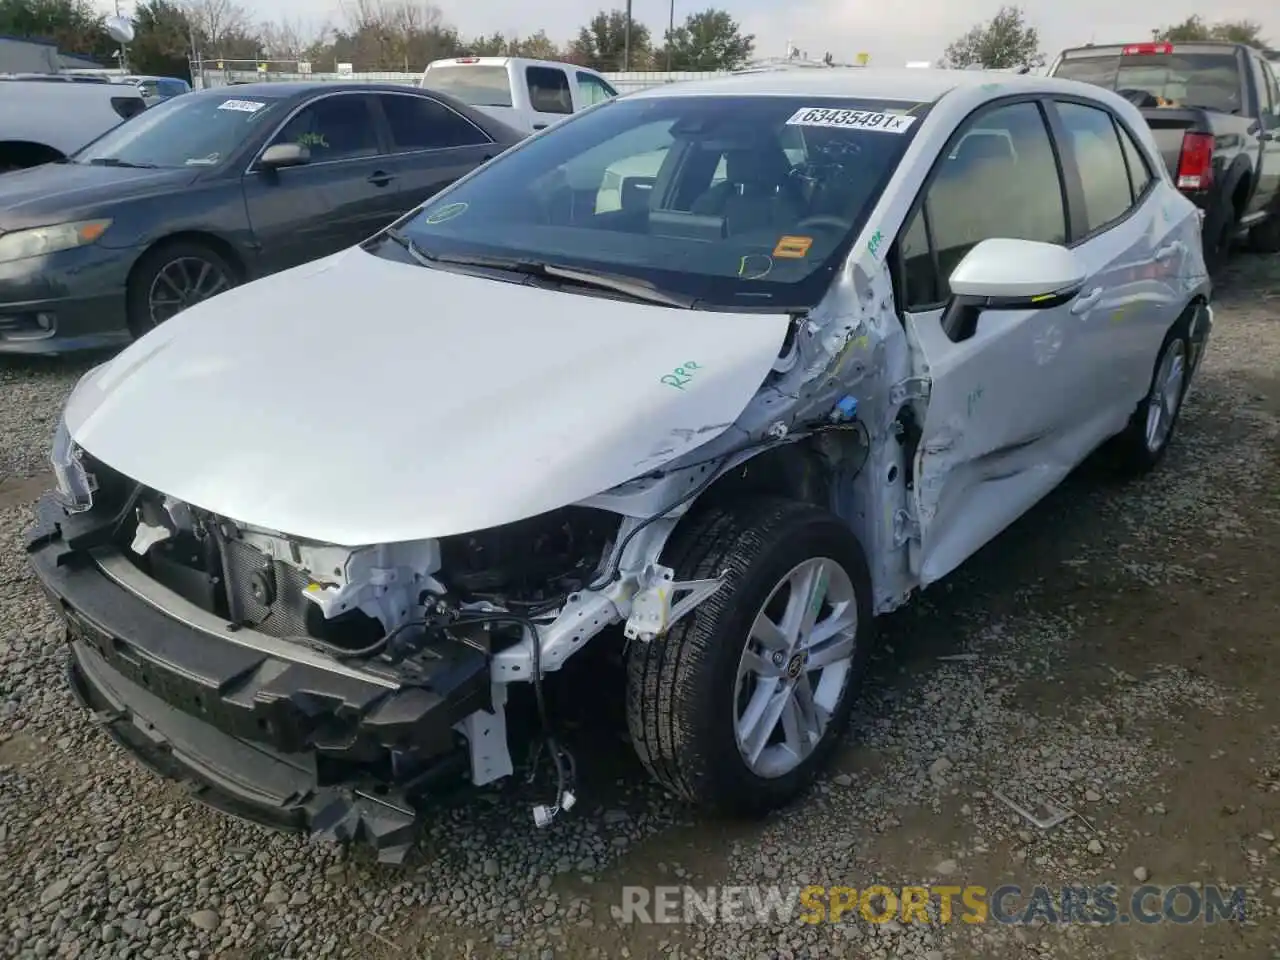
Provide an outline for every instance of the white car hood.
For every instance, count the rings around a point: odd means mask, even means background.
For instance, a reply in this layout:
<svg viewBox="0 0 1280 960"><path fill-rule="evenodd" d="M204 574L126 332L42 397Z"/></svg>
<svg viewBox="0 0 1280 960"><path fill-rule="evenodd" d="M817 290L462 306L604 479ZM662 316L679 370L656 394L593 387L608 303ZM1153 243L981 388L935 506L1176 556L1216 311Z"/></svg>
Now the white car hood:
<svg viewBox="0 0 1280 960"><path fill-rule="evenodd" d="M563 293L384 260L356 248L227 292L172 319L87 376L69 399L65 421L73 439L100 461L151 488L240 522L300 537L349 546L437 537L497 526L572 503L618 485L716 437L732 424L764 380L785 341L786 316L697 312ZM676 367L698 365L680 389L662 381Z"/></svg>

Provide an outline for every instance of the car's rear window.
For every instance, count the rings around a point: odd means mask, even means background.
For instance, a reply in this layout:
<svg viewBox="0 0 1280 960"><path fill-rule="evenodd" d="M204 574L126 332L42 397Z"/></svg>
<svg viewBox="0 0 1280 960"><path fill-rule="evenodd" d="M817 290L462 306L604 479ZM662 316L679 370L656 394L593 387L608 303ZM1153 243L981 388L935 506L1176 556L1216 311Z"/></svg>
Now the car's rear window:
<svg viewBox="0 0 1280 960"><path fill-rule="evenodd" d="M506 66L474 64L446 64L430 66L425 73L422 86L448 94L472 106L510 107L513 103L509 76Z"/></svg>
<svg viewBox="0 0 1280 960"><path fill-rule="evenodd" d="M438 195L402 227L427 253L534 260L625 276L713 307L809 307L818 301L887 184L928 106L922 103L791 96L681 96L608 100L504 155L455 188Z"/></svg>
<svg viewBox="0 0 1280 960"><path fill-rule="evenodd" d="M1176 50L1171 53L1073 57L1063 60L1056 69L1054 76L1085 82L1121 93L1137 91L1149 94L1157 107L1198 107L1225 113L1236 113L1242 108L1239 60L1231 53L1181 53Z"/></svg>

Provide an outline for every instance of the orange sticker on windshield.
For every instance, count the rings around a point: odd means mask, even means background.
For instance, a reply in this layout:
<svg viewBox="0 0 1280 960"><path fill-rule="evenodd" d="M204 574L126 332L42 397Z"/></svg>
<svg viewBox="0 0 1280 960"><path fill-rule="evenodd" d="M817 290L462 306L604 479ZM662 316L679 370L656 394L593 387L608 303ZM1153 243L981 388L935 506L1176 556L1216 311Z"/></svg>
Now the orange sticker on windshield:
<svg viewBox="0 0 1280 960"><path fill-rule="evenodd" d="M813 243L813 238L802 236L791 236L787 235L780 238L771 256L783 258L805 258Z"/></svg>

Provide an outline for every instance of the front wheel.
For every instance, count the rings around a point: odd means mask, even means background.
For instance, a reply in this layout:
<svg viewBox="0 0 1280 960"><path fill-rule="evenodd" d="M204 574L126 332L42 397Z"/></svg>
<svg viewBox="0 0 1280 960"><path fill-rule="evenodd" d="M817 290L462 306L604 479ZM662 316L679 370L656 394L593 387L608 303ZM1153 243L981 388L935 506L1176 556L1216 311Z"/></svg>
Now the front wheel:
<svg viewBox="0 0 1280 960"><path fill-rule="evenodd" d="M237 276L232 267L217 251L200 242L181 240L160 245L144 255L130 276L128 294L128 323L134 338L139 337L187 308L236 286Z"/></svg>
<svg viewBox="0 0 1280 960"><path fill-rule="evenodd" d="M845 524L827 512L807 504L771 499L746 501L707 512L679 537L670 563L681 580L727 576L721 589L664 635L649 642L633 641L628 660L627 720L637 752L650 773L671 793L715 812L754 815L773 809L801 794L828 759L847 723L871 650L874 632L870 576L861 546Z"/></svg>

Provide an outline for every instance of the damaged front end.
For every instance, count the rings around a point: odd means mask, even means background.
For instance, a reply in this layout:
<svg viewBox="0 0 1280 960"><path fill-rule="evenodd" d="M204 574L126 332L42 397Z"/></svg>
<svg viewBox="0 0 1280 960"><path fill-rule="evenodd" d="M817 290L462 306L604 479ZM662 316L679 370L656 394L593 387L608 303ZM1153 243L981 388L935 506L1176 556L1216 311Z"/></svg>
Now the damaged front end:
<svg viewBox="0 0 1280 960"><path fill-rule="evenodd" d="M78 449L61 428L53 451L59 490L43 499L27 542L32 566L67 626L72 688L106 731L156 772L187 783L198 799L236 816L333 840L370 843L384 862L400 862L414 843L425 802L448 783L488 784L514 772L506 725L507 684L540 681L599 632L626 620L626 635L645 637L662 631L716 589L718 581L682 585L654 561L671 520L644 523L598 507L572 506L490 530L429 540L352 548L305 541L236 523L138 484ZM553 802L534 811L543 824L574 800L550 741L561 779Z"/></svg>

